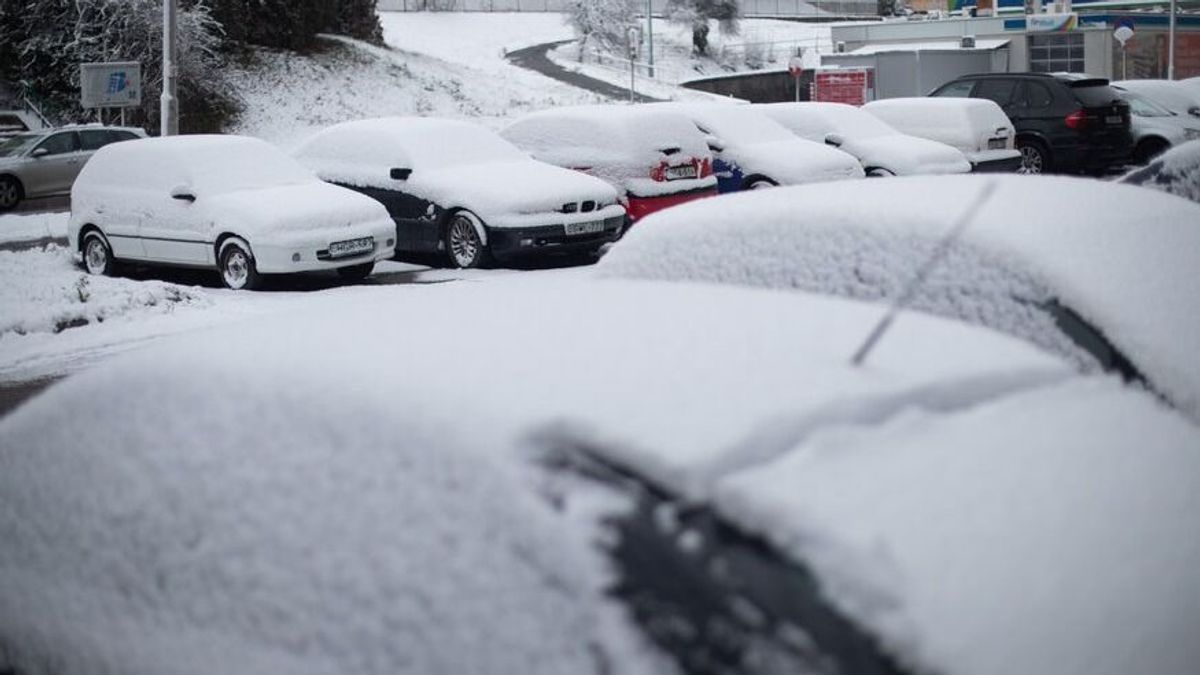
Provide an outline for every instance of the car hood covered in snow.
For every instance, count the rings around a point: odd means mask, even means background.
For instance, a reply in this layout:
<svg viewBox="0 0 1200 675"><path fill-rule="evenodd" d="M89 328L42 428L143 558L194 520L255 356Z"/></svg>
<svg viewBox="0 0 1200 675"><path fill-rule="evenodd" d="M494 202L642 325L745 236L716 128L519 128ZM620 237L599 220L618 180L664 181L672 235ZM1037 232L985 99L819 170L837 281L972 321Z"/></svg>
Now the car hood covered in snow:
<svg viewBox="0 0 1200 675"><path fill-rule="evenodd" d="M472 164L438 169L419 174L414 172L403 189L447 208L462 207L474 212L486 221L493 216L517 214L547 213L560 210L564 204L590 200L600 204L614 204L617 200L616 190L606 182L583 173L532 160Z"/></svg>
<svg viewBox="0 0 1200 675"><path fill-rule="evenodd" d="M566 491L552 504L537 498L526 461L551 449L586 448L692 502L709 501L741 527L809 564L841 610L873 631L900 660L928 671L992 675L1007 656L1025 672L1165 674L1192 647L1197 603L1196 487L1196 430L1144 394L1109 380L1077 378L1066 365L1018 340L960 323L912 313L902 316L862 368L847 358L881 316L880 306L799 293L705 285L560 278L552 284L518 275L495 283L380 288L314 298L303 310L161 344L64 382L0 422L0 630L17 665L53 660L59 673L296 672L308 673L665 672L665 664L640 669L639 643L604 601L605 567L595 556L588 501ZM345 326L370 325L347 349ZM532 352L537 360L494 356Z"/></svg>
<svg viewBox="0 0 1200 675"><path fill-rule="evenodd" d="M1070 178L961 176L836 183L814 188L798 187L751 195L732 195L710 204L682 206L659 215L616 245L598 266L599 274L620 277L701 280L801 289L866 298L895 298L953 223L990 182L996 190L911 302L915 308L980 323L1026 338L1087 366L1095 361L1060 329L1054 306L1067 308L1103 334L1160 393L1200 420L1200 360L1194 357L1200 334L1200 226L1200 207L1185 200L1143 189Z"/></svg>
<svg viewBox="0 0 1200 675"><path fill-rule="evenodd" d="M839 150L798 138L779 142L747 144L726 147L724 154L735 161L746 175L759 174L767 176L781 185L796 185L864 177L862 167L853 156Z"/></svg>
<svg viewBox="0 0 1200 675"><path fill-rule="evenodd" d="M378 201L348 189L313 180L308 182L249 190L239 190L208 196L199 194L193 207L203 209L212 220L214 229L233 228L239 233L249 237L256 237L318 230L342 228L370 223L391 222L386 210Z"/></svg>
<svg viewBox="0 0 1200 675"><path fill-rule="evenodd" d="M896 175L933 175L971 172L971 165L962 152L946 144L906 135L890 135L862 138L847 138L840 149L857 157L866 170L878 168L886 169Z"/></svg>

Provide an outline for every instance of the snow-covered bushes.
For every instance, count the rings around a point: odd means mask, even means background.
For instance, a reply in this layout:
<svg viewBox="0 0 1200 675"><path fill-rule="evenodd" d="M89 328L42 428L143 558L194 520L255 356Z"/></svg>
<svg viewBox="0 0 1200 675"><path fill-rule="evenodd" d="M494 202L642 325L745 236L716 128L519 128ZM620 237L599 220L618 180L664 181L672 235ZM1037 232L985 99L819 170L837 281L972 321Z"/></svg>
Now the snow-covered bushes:
<svg viewBox="0 0 1200 675"><path fill-rule="evenodd" d="M628 40L627 31L634 20L634 8L632 0L570 0L566 19L579 37L579 52L581 61L588 47L615 50L626 45Z"/></svg>

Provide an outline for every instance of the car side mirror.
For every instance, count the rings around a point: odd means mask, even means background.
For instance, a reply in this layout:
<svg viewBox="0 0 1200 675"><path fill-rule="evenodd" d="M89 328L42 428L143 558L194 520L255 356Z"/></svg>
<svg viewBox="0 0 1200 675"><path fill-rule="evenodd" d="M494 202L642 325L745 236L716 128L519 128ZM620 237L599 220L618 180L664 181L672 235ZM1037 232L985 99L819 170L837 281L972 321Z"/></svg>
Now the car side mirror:
<svg viewBox="0 0 1200 675"><path fill-rule="evenodd" d="M33 150L30 156L34 158L39 158L49 155L49 150L43 147L40 147Z"/></svg>
<svg viewBox="0 0 1200 675"><path fill-rule="evenodd" d="M190 187L181 185L176 187L171 190L170 195L173 199L193 203L197 200L194 192Z"/></svg>
<svg viewBox="0 0 1200 675"><path fill-rule="evenodd" d="M723 142L718 137L711 135L707 135L705 138L706 143L710 151L719 153L724 151L725 148Z"/></svg>
<svg viewBox="0 0 1200 675"><path fill-rule="evenodd" d="M407 180L410 176L412 172L412 169L406 168L392 168L390 171L390 178L394 180L403 181Z"/></svg>
<svg viewBox="0 0 1200 675"><path fill-rule="evenodd" d="M828 133L824 138L824 143L833 147L839 147L844 144L844 138L840 134L834 133Z"/></svg>

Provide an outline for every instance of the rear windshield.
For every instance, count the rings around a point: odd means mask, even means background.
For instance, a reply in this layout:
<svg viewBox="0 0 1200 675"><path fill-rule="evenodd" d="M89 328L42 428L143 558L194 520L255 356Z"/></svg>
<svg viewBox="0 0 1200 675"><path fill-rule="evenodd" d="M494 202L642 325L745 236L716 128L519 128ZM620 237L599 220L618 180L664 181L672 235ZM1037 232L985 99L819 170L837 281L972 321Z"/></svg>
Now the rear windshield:
<svg viewBox="0 0 1200 675"><path fill-rule="evenodd" d="M1117 91L1106 84L1099 85L1087 84L1071 85L1071 92L1084 107L1093 107L1108 106L1121 99Z"/></svg>

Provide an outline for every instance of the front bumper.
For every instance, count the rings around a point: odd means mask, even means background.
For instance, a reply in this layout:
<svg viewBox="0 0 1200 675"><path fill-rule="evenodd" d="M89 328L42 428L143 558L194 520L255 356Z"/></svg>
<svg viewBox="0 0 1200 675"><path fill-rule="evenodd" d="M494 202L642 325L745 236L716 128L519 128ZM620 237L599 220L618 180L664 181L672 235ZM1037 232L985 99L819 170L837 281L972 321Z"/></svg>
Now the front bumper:
<svg viewBox="0 0 1200 675"><path fill-rule="evenodd" d="M396 238L395 224L389 220L360 225L290 233L284 238L273 238L269 241L254 239L249 241L254 257L257 271L266 274L280 274L324 270L330 270L389 259L393 256ZM374 239L373 249L356 255L329 259L327 252L332 242L356 239L370 237Z"/></svg>
<svg viewBox="0 0 1200 675"><path fill-rule="evenodd" d="M576 253L595 250L604 244L614 241L619 238L625 219L623 214L603 218L603 229L594 233L567 235L563 224L520 228L491 228L488 234L489 248L493 257L499 260L504 260L531 256Z"/></svg>
<svg viewBox="0 0 1200 675"><path fill-rule="evenodd" d="M654 212L673 206L706 197L718 195L717 187L713 186L696 190L657 196L639 197L632 194L628 195L628 211L630 223L634 223Z"/></svg>
<svg viewBox="0 0 1200 675"><path fill-rule="evenodd" d="M972 172L977 173L1012 173L1018 171L1022 164L1022 158L1019 153L1015 156L988 160L972 161Z"/></svg>

